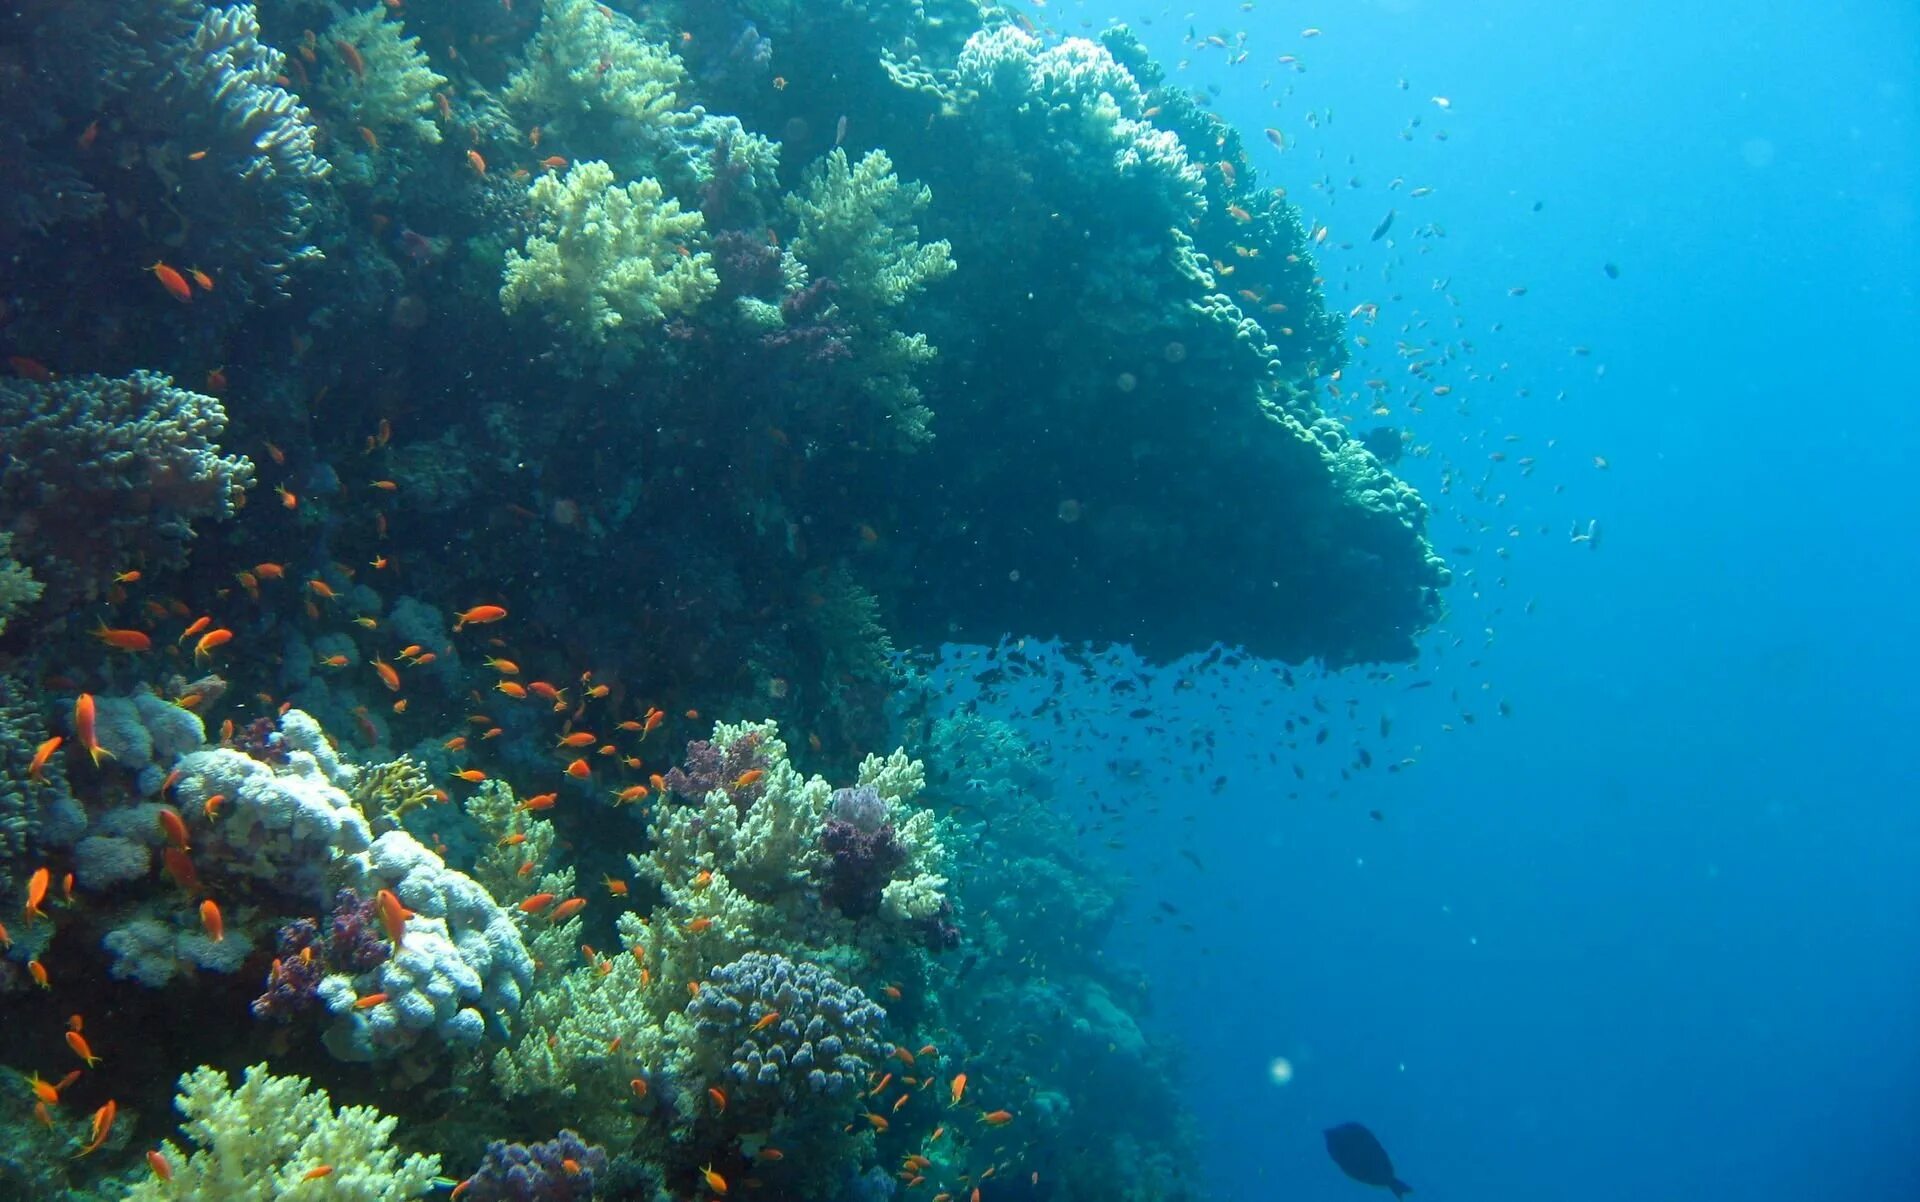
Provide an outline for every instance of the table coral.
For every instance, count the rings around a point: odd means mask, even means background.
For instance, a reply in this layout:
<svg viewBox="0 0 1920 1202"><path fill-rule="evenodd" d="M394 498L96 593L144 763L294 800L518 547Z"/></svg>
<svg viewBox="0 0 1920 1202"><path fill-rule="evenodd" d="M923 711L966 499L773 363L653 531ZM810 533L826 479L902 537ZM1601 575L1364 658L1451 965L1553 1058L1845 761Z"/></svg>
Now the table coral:
<svg viewBox="0 0 1920 1202"><path fill-rule="evenodd" d="M161 1148L172 1167L172 1181L144 1175L126 1196L126 1202L266 1202L308 1196L364 1202L408 1202L427 1193L439 1169L438 1156L402 1155L389 1145L397 1120L367 1106L333 1107L329 1094L300 1076L275 1076L264 1063L247 1068L241 1086L231 1089L226 1073L204 1065L180 1077L176 1106L186 1120L182 1131L195 1147L191 1154L169 1141ZM333 1169L317 1187L304 1179L322 1164Z"/></svg>

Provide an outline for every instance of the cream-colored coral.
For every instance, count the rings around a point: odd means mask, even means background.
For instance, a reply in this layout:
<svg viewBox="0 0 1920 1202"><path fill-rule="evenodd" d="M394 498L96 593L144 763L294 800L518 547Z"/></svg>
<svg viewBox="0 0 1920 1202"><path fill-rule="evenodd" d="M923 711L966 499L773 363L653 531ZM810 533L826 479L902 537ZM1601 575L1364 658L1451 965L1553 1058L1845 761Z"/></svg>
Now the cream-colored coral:
<svg viewBox="0 0 1920 1202"><path fill-rule="evenodd" d="M247 1069L241 1086L231 1090L226 1073L204 1065L181 1077L175 1105L186 1118L182 1131L197 1148L190 1155L171 1141L161 1147L172 1168L172 1181L145 1176L128 1193L127 1202L299 1202L306 1199L344 1199L353 1202L405 1202L425 1195L439 1169L438 1156L400 1154L389 1145L397 1120L367 1106L347 1106L335 1111L326 1091L297 1076L276 1076L260 1063ZM332 1172L309 1180L307 1174L324 1164Z"/></svg>
<svg viewBox="0 0 1920 1202"><path fill-rule="evenodd" d="M9 532L0 531L0 634L5 631L8 621L14 614L38 599L44 587L32 575L29 569L12 558L9 552L12 536Z"/></svg>
<svg viewBox="0 0 1920 1202"><path fill-rule="evenodd" d="M844 149L836 148L809 170L804 191L789 197L788 205L800 223L791 250L814 274L831 276L838 284L856 318L866 311L897 306L922 288L954 271L950 242L918 242L917 214L932 200L931 190L922 184L904 184L894 172L890 158L881 150L870 151L856 164L850 164Z"/></svg>
<svg viewBox="0 0 1920 1202"><path fill-rule="evenodd" d="M343 113L348 124L369 129L381 137L403 134L422 143L439 144L442 134L432 117L435 107L434 92L447 86L448 79L432 70L427 56L418 49L419 38L405 36L400 20L388 18L386 9L378 5L340 18L327 28L321 55L320 90L332 107ZM342 44L353 47L355 57L350 57L340 48Z"/></svg>
<svg viewBox="0 0 1920 1202"><path fill-rule="evenodd" d="M657 180L643 179L621 187L605 162L577 162L563 177L548 172L532 184L527 195L537 224L523 251L507 251L500 300L510 315L524 307L540 310L603 366L619 366L669 317L687 311L710 297L719 285L708 253L694 248L702 237L703 219L698 212L682 212L677 200L666 198Z"/></svg>
<svg viewBox="0 0 1920 1202"><path fill-rule="evenodd" d="M648 41L633 19L593 0L550 0L544 5L540 27L527 52L526 64L509 78L503 95L509 105L554 113L564 122L567 114L596 113L624 124L629 136L650 139L686 120L677 110L677 91L684 79L684 65L665 47Z"/></svg>

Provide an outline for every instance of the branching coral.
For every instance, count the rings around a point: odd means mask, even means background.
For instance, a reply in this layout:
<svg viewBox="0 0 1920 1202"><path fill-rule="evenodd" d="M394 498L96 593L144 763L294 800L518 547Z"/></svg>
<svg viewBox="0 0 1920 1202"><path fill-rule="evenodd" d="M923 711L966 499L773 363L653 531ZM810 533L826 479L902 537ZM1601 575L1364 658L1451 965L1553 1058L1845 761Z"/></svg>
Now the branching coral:
<svg viewBox="0 0 1920 1202"><path fill-rule="evenodd" d="M252 463L242 456L222 456L215 441L226 427L226 412L217 399L174 386L167 376L139 371L123 380L87 375L39 382L21 379L0 380L0 428L7 431L6 459L0 465L0 518L12 536L12 553L30 565L47 590L46 603L64 605L96 595L130 563L177 567L184 562L193 518L231 516L252 476Z"/></svg>
<svg viewBox="0 0 1920 1202"><path fill-rule="evenodd" d="M171 1167L171 1180L147 1174L126 1195L127 1202L271 1202L312 1196L364 1202L405 1202L425 1195L439 1169L438 1156L401 1155L389 1145L397 1120L365 1105L335 1109L327 1092L296 1076L276 1076L262 1063L248 1068L240 1087L231 1089L226 1073L204 1065L181 1077L175 1104L186 1120L182 1131L196 1148L190 1154L170 1142L162 1147ZM312 1180L314 1169L330 1166L324 1180Z"/></svg>
<svg viewBox="0 0 1920 1202"><path fill-rule="evenodd" d="M715 292L718 284L708 252L694 249L704 225L699 213L683 213L677 200L665 198L659 183L648 178L620 187L605 162L575 163L565 176L545 174L527 192L537 226L522 250L508 250L499 300L510 315L524 307L540 310L575 342L589 366L605 370L624 365L669 316L692 309Z"/></svg>
<svg viewBox="0 0 1920 1202"><path fill-rule="evenodd" d="M335 52L326 56L320 76L321 92L338 108L350 125L369 128L379 135L401 133L421 143L438 144L442 133L431 117L435 106L433 93L447 85L447 79L432 70L426 55L418 49L419 38L405 36L399 21L387 19L387 9L377 6L337 19L325 31ZM353 48L353 57L339 48L343 45Z"/></svg>
<svg viewBox="0 0 1920 1202"><path fill-rule="evenodd" d="M788 204L799 225L790 249L814 274L833 277L844 292L846 303L856 315L896 306L954 270L950 244L943 240L921 243L916 218L932 199L932 191L923 184L905 184L898 178L885 151L873 150L851 165L843 148L837 148L809 170L803 192L790 196Z"/></svg>
<svg viewBox="0 0 1920 1202"><path fill-rule="evenodd" d="M13 559L11 552L11 532L0 531L0 633L4 633L10 619L18 613L38 600L45 587L34 578L30 570Z"/></svg>

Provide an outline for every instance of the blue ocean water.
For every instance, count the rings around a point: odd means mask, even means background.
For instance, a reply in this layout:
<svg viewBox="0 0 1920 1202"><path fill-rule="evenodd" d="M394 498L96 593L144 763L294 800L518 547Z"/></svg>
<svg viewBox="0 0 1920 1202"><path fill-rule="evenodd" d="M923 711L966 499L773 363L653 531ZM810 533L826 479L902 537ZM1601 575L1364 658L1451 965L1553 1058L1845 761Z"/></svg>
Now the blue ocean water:
<svg viewBox="0 0 1920 1202"><path fill-rule="evenodd" d="M1920 881L1911 595L1920 567L1908 477L1917 426L1908 375L1916 319L1916 10L1904 4L1561 8L1498 3L1114 9L1245 133L1277 125L1289 141L1272 181L1354 248L1321 260L1337 308L1397 290L1378 341L1414 313L1475 344L1464 412L1436 402L1408 426L1433 453L1401 464L1436 506L1435 539L1461 572L1417 671L1385 682L1355 670L1305 686L1333 708L1333 739L1418 763L1341 782L1326 755L1300 786L1268 764L1274 714L1302 707L1269 673L1209 671L1200 689L1161 688L1135 701L1173 731L1211 725L1223 791L1169 782L1183 741L1135 737L1129 753L1158 765L1134 783L1118 868L1145 882L1120 941L1154 979L1157 1028L1177 1034L1220 1197L1330 1199L1361 1196L1325 1159L1320 1128L1356 1118L1380 1134L1418 1198L1920 1198ZM1071 767L1103 781L1115 746L1144 724L1117 711ZM1530 478L1505 470L1472 495L1492 452L1540 456ZM1348 377L1400 369L1390 348L1357 355ZM1387 208L1398 211L1391 244L1365 241ZM1156 888L1180 900L1185 928L1155 910ZM1205 864L1167 863L1170 834ZM1595 546L1569 540L1593 518ZM1414 240L1416 220L1446 235Z"/></svg>

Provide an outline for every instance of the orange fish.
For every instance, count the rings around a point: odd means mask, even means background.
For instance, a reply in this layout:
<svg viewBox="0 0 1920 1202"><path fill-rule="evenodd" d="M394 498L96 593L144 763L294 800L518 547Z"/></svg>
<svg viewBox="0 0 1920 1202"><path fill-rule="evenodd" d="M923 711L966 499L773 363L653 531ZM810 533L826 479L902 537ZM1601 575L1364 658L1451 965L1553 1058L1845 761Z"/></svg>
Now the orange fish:
<svg viewBox="0 0 1920 1202"><path fill-rule="evenodd" d="M207 629L212 623L211 616L202 616L189 625L176 640L177 645Z"/></svg>
<svg viewBox="0 0 1920 1202"><path fill-rule="evenodd" d="M189 269L188 273L195 285L205 291L211 291L214 287L214 281L207 273L195 266Z"/></svg>
<svg viewBox="0 0 1920 1202"><path fill-rule="evenodd" d="M211 651L232 640L233 632L224 628L209 631L198 640L194 649L194 657L197 662L206 658Z"/></svg>
<svg viewBox="0 0 1920 1202"><path fill-rule="evenodd" d="M765 775L765 770L756 768L742 773L736 779L733 785L734 789L746 789L759 782Z"/></svg>
<svg viewBox="0 0 1920 1202"><path fill-rule="evenodd" d="M565 770L568 776L578 779L589 778L591 774L591 768L585 760L577 758L570 763Z"/></svg>
<svg viewBox="0 0 1920 1202"><path fill-rule="evenodd" d="M562 156L554 155L541 160L539 165L545 169L556 170L568 167L568 160Z"/></svg>
<svg viewBox="0 0 1920 1202"><path fill-rule="evenodd" d="M457 778L470 783L479 783L488 779L487 773L478 769L468 769L452 773Z"/></svg>
<svg viewBox="0 0 1920 1202"><path fill-rule="evenodd" d="M137 630L108 628L103 621L91 632L95 638L112 649L130 653L145 652L151 648L151 639L146 633Z"/></svg>
<svg viewBox="0 0 1920 1202"><path fill-rule="evenodd" d="M382 992L376 992L356 998L352 1008L359 1009L367 1009L387 1001L389 994Z"/></svg>
<svg viewBox="0 0 1920 1202"><path fill-rule="evenodd" d="M377 657L371 663L383 684L391 691L398 691L401 686L401 681L396 669L391 665Z"/></svg>
<svg viewBox="0 0 1920 1202"><path fill-rule="evenodd" d="M557 895L551 892L535 893L519 903L517 908L521 911L527 913L535 913L549 905L556 900Z"/></svg>
<svg viewBox="0 0 1920 1202"><path fill-rule="evenodd" d="M366 72L366 64L364 58L356 47L343 39L335 39L334 44L343 61L357 78L364 79Z"/></svg>
<svg viewBox="0 0 1920 1202"><path fill-rule="evenodd" d="M195 868L185 852L176 847L170 846L162 849L163 865L168 874L182 890L192 894L201 891Z"/></svg>
<svg viewBox="0 0 1920 1202"><path fill-rule="evenodd" d="M615 806L634 803L647 797L649 791L647 786L636 784L617 791L612 794Z"/></svg>
<svg viewBox="0 0 1920 1202"><path fill-rule="evenodd" d="M723 1196L728 1192L728 1184L723 1176L714 1170L710 1164L702 1169L703 1178L708 1187L712 1189L716 1194Z"/></svg>
<svg viewBox="0 0 1920 1202"><path fill-rule="evenodd" d="M486 664L504 676L511 676L518 675L520 670L517 663L503 658L492 657L485 660Z"/></svg>
<svg viewBox="0 0 1920 1202"><path fill-rule="evenodd" d="M303 1181L320 1179L331 1175L334 1170L331 1165L322 1164L308 1170L300 1177Z"/></svg>
<svg viewBox="0 0 1920 1202"><path fill-rule="evenodd" d="M723 1089L716 1087L709 1087L707 1093L719 1112L724 1113L727 1106L727 1095Z"/></svg>
<svg viewBox="0 0 1920 1202"><path fill-rule="evenodd" d="M993 1127L1003 1126L1011 1122L1014 1117L1012 1112L1002 1109L981 1114L978 1121Z"/></svg>
<svg viewBox="0 0 1920 1202"><path fill-rule="evenodd" d="M628 882L609 876L603 876L603 883L608 890L610 896L626 896L629 892Z"/></svg>
<svg viewBox="0 0 1920 1202"><path fill-rule="evenodd" d="M891 1109L896 1112L910 1100L912 1094L907 1094L903 1093L896 1101Z"/></svg>
<svg viewBox="0 0 1920 1202"><path fill-rule="evenodd" d="M502 680L497 682L494 687L495 690L516 700L524 700L527 696L527 689L521 685L511 680Z"/></svg>
<svg viewBox="0 0 1920 1202"><path fill-rule="evenodd" d="M557 793L549 793L526 798L516 809L523 812L539 812L553 808L557 800Z"/></svg>
<svg viewBox="0 0 1920 1202"><path fill-rule="evenodd" d="M84 1036L77 1030L68 1030L65 1037L68 1045L85 1063L90 1068L99 1063L102 1059L93 1052Z"/></svg>
<svg viewBox="0 0 1920 1202"><path fill-rule="evenodd" d="M104 1144L113 1125L117 1111L117 1103L110 1099L91 1116L91 1136L89 1141L76 1156L83 1157L96 1151Z"/></svg>
<svg viewBox="0 0 1920 1202"><path fill-rule="evenodd" d="M298 495L282 484L275 487L275 492L279 497L283 508L291 511L297 509L299 502Z"/></svg>
<svg viewBox="0 0 1920 1202"><path fill-rule="evenodd" d="M35 871L30 877L24 910L24 914L29 923L35 918L44 918L48 917L40 907L47 895L51 880L50 869L44 866Z"/></svg>
<svg viewBox="0 0 1920 1202"><path fill-rule="evenodd" d="M203 812L209 823L217 821L223 805L226 799L224 794L216 794L207 798L203 803Z"/></svg>
<svg viewBox="0 0 1920 1202"><path fill-rule="evenodd" d="M755 1022L751 1030L757 1032L763 1030L779 1021L781 1013L777 1011L771 1011Z"/></svg>
<svg viewBox="0 0 1920 1202"><path fill-rule="evenodd" d="M99 765L101 756L105 755L112 759L112 755L99 745L96 734L96 712L94 699L87 693L80 693L76 699L73 714L73 728L81 746L87 750L95 766Z"/></svg>
<svg viewBox="0 0 1920 1202"><path fill-rule="evenodd" d="M210 898L202 901L199 908L199 916L204 927L215 943L224 941L224 919L216 902Z"/></svg>
<svg viewBox="0 0 1920 1202"><path fill-rule="evenodd" d="M377 907L382 923L393 944L397 947L402 945L409 913L392 891L382 888L376 895Z"/></svg>
<svg viewBox="0 0 1920 1202"><path fill-rule="evenodd" d="M63 736L53 736L40 743L36 748L28 768L28 779L41 782L44 768L64 741Z"/></svg>
<svg viewBox="0 0 1920 1202"><path fill-rule="evenodd" d="M192 289L186 278L178 271L162 262L158 262L146 269L152 272L168 293L183 303L190 303L192 298Z"/></svg>
<svg viewBox="0 0 1920 1202"><path fill-rule="evenodd" d="M264 580L278 580L283 578L285 570L283 565L276 563L264 562L256 565L252 569L257 576Z"/></svg>
<svg viewBox="0 0 1920 1202"><path fill-rule="evenodd" d="M703 933L712 927L713 921L712 917L701 916L690 920L685 927L688 932L696 934Z"/></svg>
<svg viewBox="0 0 1920 1202"><path fill-rule="evenodd" d="M181 815L175 810L169 807L163 807L158 810L158 824L163 834L172 845L182 852L190 851L187 828Z"/></svg>
<svg viewBox="0 0 1920 1202"><path fill-rule="evenodd" d="M874 1130L881 1132L887 1131L890 1125L887 1119L879 1114L867 1113L865 1117Z"/></svg>
<svg viewBox="0 0 1920 1202"><path fill-rule="evenodd" d="M39 987L47 990L51 989L49 975L43 964L37 959L28 960L28 968L30 976Z"/></svg>
<svg viewBox="0 0 1920 1202"><path fill-rule="evenodd" d="M469 149L466 153L466 159L471 169L480 177L485 177L487 170L487 166L483 157L475 150Z"/></svg>
<svg viewBox="0 0 1920 1202"><path fill-rule="evenodd" d="M549 921L556 924L580 912L587 904L586 899L581 897L574 897L566 900L557 905L549 916Z"/></svg>
<svg viewBox="0 0 1920 1202"><path fill-rule="evenodd" d="M629 1081L630 1086L636 1097L644 1099L648 1093L648 1084L643 1078L635 1078Z"/></svg>
<svg viewBox="0 0 1920 1202"><path fill-rule="evenodd" d="M156 1150L149 1150L146 1154L146 1159L149 1166L154 1175L163 1182L171 1182L173 1175L173 1169L164 1155Z"/></svg>

